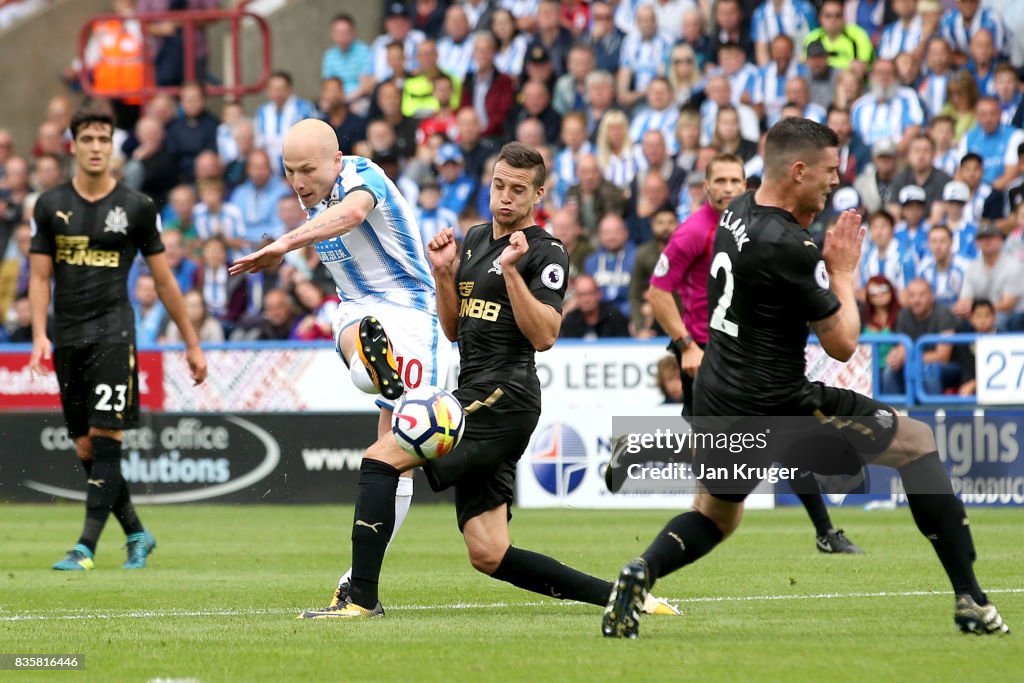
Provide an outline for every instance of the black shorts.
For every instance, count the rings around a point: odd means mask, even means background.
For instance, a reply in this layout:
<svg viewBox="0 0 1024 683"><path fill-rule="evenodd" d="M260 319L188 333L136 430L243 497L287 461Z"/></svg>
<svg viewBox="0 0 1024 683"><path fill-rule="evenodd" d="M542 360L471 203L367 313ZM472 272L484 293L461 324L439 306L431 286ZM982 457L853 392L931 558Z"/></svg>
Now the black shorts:
<svg viewBox="0 0 1024 683"><path fill-rule="evenodd" d="M816 382L810 383L791 404L773 408L774 415L743 416L739 411L731 411L706 392L699 394L695 406L694 431L735 436L737 445L742 434L745 438L763 435L763 447L755 445L741 449L723 447L722 443L698 448L694 462L695 472L712 496L730 502L742 502L762 479L737 477L736 464L749 466L741 470L747 472L756 467L766 468L778 463L785 467L832 477L857 475L870 462L888 448L897 430L898 416L892 407L851 390L826 386ZM714 478L700 475L709 471L728 475Z"/></svg>
<svg viewBox="0 0 1024 683"><path fill-rule="evenodd" d="M54 364L59 384L64 417L71 439L87 435L90 427L111 430L126 430L137 426L139 415L139 393L135 346L130 344L90 344L81 346L59 347L54 350Z"/></svg>
<svg viewBox="0 0 1024 683"><path fill-rule="evenodd" d="M462 439L454 451L440 458L426 462L423 468L432 489L437 492L454 486L457 519L460 532L471 518L504 505L508 505L508 518L512 519L511 504L514 498L516 465L529 444L530 439L539 419L539 413L531 411L504 411L493 408L481 408L466 416L466 427Z"/></svg>

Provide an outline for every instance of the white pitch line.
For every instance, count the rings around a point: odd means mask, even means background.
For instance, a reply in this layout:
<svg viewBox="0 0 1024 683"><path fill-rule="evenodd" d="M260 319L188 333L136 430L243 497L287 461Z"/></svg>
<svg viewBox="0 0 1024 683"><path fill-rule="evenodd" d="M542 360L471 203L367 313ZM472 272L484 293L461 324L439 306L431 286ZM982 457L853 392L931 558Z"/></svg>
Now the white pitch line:
<svg viewBox="0 0 1024 683"><path fill-rule="evenodd" d="M197 610L120 610L101 612L91 612L84 610L39 612L4 615L0 608L0 622L55 620L120 619L226 616L230 617L285 614L296 614L303 611L299 608L265 608L244 610L222 609ZM882 591L878 592L832 593L784 595L697 597L674 599L668 599L674 604L776 601L787 600L816 600L948 596L948 591ZM543 607L584 604L570 601L534 601L528 602L460 603L449 605L397 605L388 607L389 611L461 610L506 608L513 607ZM1024 588L988 589L991 594L1005 593L1016 594L1024 593Z"/></svg>

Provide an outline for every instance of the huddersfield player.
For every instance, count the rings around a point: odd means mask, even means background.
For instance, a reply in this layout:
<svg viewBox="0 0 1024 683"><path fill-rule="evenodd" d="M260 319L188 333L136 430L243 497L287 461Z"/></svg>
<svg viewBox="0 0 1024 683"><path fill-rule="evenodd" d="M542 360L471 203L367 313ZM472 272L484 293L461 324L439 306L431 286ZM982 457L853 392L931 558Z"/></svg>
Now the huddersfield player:
<svg viewBox="0 0 1024 683"><path fill-rule="evenodd" d="M580 572L549 557L511 546L509 532L516 466L540 417L540 386L534 363L535 352L551 348L558 336L569 259L562 244L533 223L535 205L544 196L544 160L533 148L512 142L502 149L492 174L490 204L494 221L469 229L459 258L453 229L444 229L427 246L438 294L439 316L447 336L458 338L462 365L456 395L467 412L464 436L455 451L427 462L398 449L368 451L363 461L352 536L353 572L348 603L305 613L311 618L358 618L384 615L378 596L378 584L385 550L395 522L394 509L385 502L403 472L422 465L433 490L455 488L456 514L472 567L492 577L546 596L604 605L612 584ZM653 613L676 614L674 608L648 597L645 608Z"/></svg>
<svg viewBox="0 0 1024 683"><path fill-rule="evenodd" d="M778 122L766 136L764 185L733 200L719 222L709 280L710 338L695 384L694 419L727 421L762 431L787 416L805 416L796 440L827 438L834 447L830 456L812 461L812 470L836 475L867 460L899 471L913 518L922 534L931 542L955 593L954 623L965 633L1007 633L1008 629L978 583L973 570L975 551L965 511L939 458L933 433L921 421L897 416L892 408L855 392L808 381L804 375L804 350L811 327L828 354L845 362L856 350L861 325L853 291L864 233L857 212L845 212L828 234L821 254L805 228L823 208L831 191L838 185L838 139L833 130L795 116ZM641 556L622 567L602 620L602 633L608 637L637 637L641 602L654 581L702 558L736 529L742 516L743 502L758 481L704 479L691 511L673 518ZM737 457L726 452L702 453L711 465L734 465ZM789 444L780 443L780 452L761 452L766 461L787 461Z"/></svg>
<svg viewBox="0 0 1024 683"><path fill-rule="evenodd" d="M319 256L332 275L341 301L333 320L336 349L348 367L353 384L363 392L378 395L376 402L380 410L377 441L367 450L366 457L404 454L391 433L392 403L409 387L445 384L451 347L438 324L435 291L413 211L384 171L363 156L342 156L333 127L321 120L306 119L294 125L286 135L283 148L284 171L308 216L308 221L257 252L237 259L230 273L249 273L278 265L287 252L314 244ZM381 493L393 510L396 532L406 517L414 493L411 474L398 480L390 491ZM330 604L343 604L347 596L351 569L342 575ZM359 491L363 491L365 474L360 475Z"/></svg>
<svg viewBox="0 0 1024 683"><path fill-rule="evenodd" d="M73 179L42 194L34 208L30 262L30 296L32 313L33 345L30 367L36 375L48 372L41 362L51 357L51 343L46 331L52 279L55 320L53 357L67 429L86 474L86 517L81 537L66 557L52 567L57 570L93 570L97 543L111 511L127 535L127 569L143 568L157 542L140 522L121 471L121 446L123 430L136 427L140 413L134 315L127 291L128 273L137 251L144 256L155 281L159 297L183 336L190 373L197 384L205 380L207 368L198 337L187 317L181 292L164 253L157 210L151 199L118 183L109 172L113 149L114 119L107 113L85 109L74 114L70 126L76 171Z"/></svg>
<svg viewBox="0 0 1024 683"><path fill-rule="evenodd" d="M704 205L681 224L672 236L657 263L651 278L648 295L655 317L672 339L670 347L679 365L683 391L682 415L688 419L692 416L694 379L701 364L708 338L707 282L713 254L713 243L718 221L731 200L743 192L746 183L742 158L722 153L708 161L704 186L708 199ZM817 482L812 473L806 470L790 483L816 528L816 547L823 553L862 554L862 550L847 537L842 529L834 528ZM672 293L677 292L684 306L681 316Z"/></svg>

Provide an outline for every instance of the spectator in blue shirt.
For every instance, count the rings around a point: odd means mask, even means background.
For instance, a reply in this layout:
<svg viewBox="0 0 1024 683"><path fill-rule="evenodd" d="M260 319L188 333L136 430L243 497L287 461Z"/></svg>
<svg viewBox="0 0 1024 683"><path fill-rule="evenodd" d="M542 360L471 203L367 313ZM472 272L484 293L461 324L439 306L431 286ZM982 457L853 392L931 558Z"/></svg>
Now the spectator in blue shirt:
<svg viewBox="0 0 1024 683"><path fill-rule="evenodd" d="M984 170L982 180L996 190L1003 191L1016 177L1018 157L1017 147L1024 141L1024 130L1001 123L1001 110L998 100L993 97L982 97L975 107L976 123L961 139L960 148L961 157L969 152L977 153L982 159Z"/></svg>
<svg viewBox="0 0 1024 683"><path fill-rule="evenodd" d="M327 49L323 55L321 69L321 80L336 78L342 82L346 100L351 106L369 96L373 88L373 66L371 53L368 45L356 39L356 23L353 17L345 12L334 17L331 26L331 38L334 45Z"/></svg>
<svg viewBox="0 0 1024 683"><path fill-rule="evenodd" d="M445 143L438 151L435 162L440 172L441 201L440 206L449 210L457 216L462 216L466 209L470 204L476 192L478 181L467 175L464 169L464 161L462 153L459 147L452 143Z"/></svg>
<svg viewBox="0 0 1024 683"><path fill-rule="evenodd" d="M236 188L230 198L230 202L240 209L246 226L246 241L259 245L267 234L270 239L275 239L283 233L283 227L277 215L277 205L280 198L289 194L291 190L283 180L273 175L268 155L262 150L255 150L250 154L247 164L247 180Z"/></svg>
<svg viewBox="0 0 1024 683"><path fill-rule="evenodd" d="M143 274L138 277L135 284L135 300L136 344L141 347L151 346L156 344L163 328L165 313L164 307L158 296L154 279L150 274Z"/></svg>
<svg viewBox="0 0 1024 683"><path fill-rule="evenodd" d="M628 230L621 216L609 213L602 218L598 227L599 248L587 258L584 264L584 272L592 276L600 288L602 302L613 304L628 318L630 314L629 303L629 292L636 252L636 248L629 240Z"/></svg>

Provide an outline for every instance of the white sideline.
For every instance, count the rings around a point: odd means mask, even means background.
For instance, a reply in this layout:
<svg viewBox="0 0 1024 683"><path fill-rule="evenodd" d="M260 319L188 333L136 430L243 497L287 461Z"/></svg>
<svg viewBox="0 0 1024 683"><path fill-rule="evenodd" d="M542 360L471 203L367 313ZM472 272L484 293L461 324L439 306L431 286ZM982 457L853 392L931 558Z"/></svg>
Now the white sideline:
<svg viewBox="0 0 1024 683"><path fill-rule="evenodd" d="M273 608L240 610L230 609L188 610L112 610L100 612L92 612L85 610L44 610L31 613L3 614L8 611L0 607L0 622L47 620L115 619L183 617L232 616L244 616L286 614L296 615L302 608ZM784 595L698 597L674 599L669 598L670 602L677 605L714 602L732 602L878 598L937 596L949 596L949 591L883 591L877 592L831 593ZM583 603L547 600L526 602L462 603L447 605L396 605L387 607L387 611L417 611L447 609L490 609L514 607L535 607L563 605L578 605ZM1024 593L1024 588L987 589L990 594Z"/></svg>

